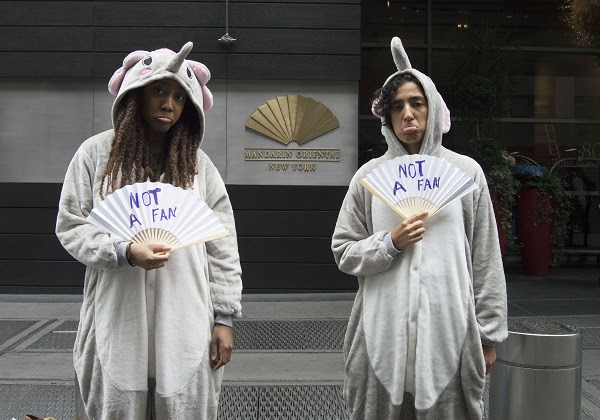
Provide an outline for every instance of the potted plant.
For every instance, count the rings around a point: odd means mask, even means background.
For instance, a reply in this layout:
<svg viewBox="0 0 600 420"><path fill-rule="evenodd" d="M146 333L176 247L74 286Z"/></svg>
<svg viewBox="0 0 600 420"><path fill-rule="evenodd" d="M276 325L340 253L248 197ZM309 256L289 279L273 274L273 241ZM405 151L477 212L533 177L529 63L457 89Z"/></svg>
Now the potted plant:
<svg viewBox="0 0 600 420"><path fill-rule="evenodd" d="M542 276L547 274L553 259L552 249L563 249L567 231L567 224L571 210L571 203L567 194L562 180L548 173L547 169L533 165L514 165L513 170L514 177L519 180L520 184L518 203L518 231L522 246L522 259L525 273L529 275ZM560 260L560 253L556 253L556 258Z"/></svg>
<svg viewBox="0 0 600 420"><path fill-rule="evenodd" d="M476 160L482 168L485 174L494 210L498 232L500 248L503 257L505 251L508 235L511 230L512 220L512 211L518 189L518 182L513 177L510 168L514 164L514 160L493 138L485 137L470 140L467 144L466 154Z"/></svg>

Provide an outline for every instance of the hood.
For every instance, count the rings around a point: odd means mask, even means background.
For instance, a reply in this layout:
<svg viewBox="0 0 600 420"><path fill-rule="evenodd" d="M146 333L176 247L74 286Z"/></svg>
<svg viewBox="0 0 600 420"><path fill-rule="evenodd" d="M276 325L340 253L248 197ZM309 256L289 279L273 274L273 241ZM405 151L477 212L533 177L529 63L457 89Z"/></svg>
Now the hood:
<svg viewBox="0 0 600 420"><path fill-rule="evenodd" d="M450 130L450 114L446 105L432 80L427 76L412 67L408 57L399 38L395 36L391 42L391 47L392 55L398 71L389 76L384 85L385 86L397 75L405 73L409 73L418 79L422 86L428 103L428 111L427 126L419 154L425 154L435 156L439 155L441 149L442 135ZM381 131L385 138L388 145L388 150L385 154L393 157L408 154L402 143L397 138L391 126L382 125L385 117L379 114L378 99L375 99L372 106L372 110L373 114L381 119L382 124Z"/></svg>
<svg viewBox="0 0 600 420"><path fill-rule="evenodd" d="M204 134L204 112L210 109L213 104L213 97L206 85L210 78L210 72L206 66L198 62L186 59L193 46L193 42L187 42L178 53L166 48L156 50L151 52L145 51L135 51L126 56L123 62L123 66L116 71L109 81L108 88L109 92L116 96L112 109L112 120L114 128L116 119L116 113L119 104L126 93L132 90L146 85L154 81L168 78L177 81L184 89L197 110L201 127L201 141Z"/></svg>

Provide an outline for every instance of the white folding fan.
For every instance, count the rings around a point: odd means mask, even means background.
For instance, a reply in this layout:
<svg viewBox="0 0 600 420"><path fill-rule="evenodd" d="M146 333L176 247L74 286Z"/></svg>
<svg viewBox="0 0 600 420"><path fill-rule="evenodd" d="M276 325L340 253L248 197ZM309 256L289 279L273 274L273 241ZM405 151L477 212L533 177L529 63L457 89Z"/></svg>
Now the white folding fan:
<svg viewBox="0 0 600 420"><path fill-rule="evenodd" d="M429 211L428 217L431 217L452 202L477 189L478 185L460 169L444 160L433 156L415 154L401 156L385 162L376 167L364 178L359 181L363 186L405 219L421 211Z"/></svg>
<svg viewBox="0 0 600 420"><path fill-rule="evenodd" d="M126 186L115 191L106 197L98 206L93 209L87 219L93 224L125 240L137 243L150 243L159 244L171 247L171 251L226 236L230 234L216 215L197 194L172 185L158 182L145 182Z"/></svg>

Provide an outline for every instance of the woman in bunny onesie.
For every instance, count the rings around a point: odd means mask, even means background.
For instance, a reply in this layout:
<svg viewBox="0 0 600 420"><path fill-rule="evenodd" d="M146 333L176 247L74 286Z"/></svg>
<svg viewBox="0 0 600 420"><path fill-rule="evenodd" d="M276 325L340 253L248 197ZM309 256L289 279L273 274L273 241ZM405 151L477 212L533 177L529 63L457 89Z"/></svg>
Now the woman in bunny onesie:
<svg viewBox="0 0 600 420"><path fill-rule="evenodd" d="M372 160L358 170L351 182L340 212L332 240L332 248L337 264L342 271L358 277L359 287L350 318L344 345L346 378L343 392L351 419L419 419L436 420L481 419L483 411L482 397L486 375L495 359L494 345L507 337L505 282L494 216L488 188L481 167L470 158L450 151L441 145L442 135L450 129L449 113L433 82L425 75L412 68L399 39L393 38L392 52L398 71L388 78L373 104L373 113L382 120L382 132L389 148L383 156ZM478 189L455 201L430 219L424 220L427 214L420 213L402 221L395 212L360 185L359 181L380 164L399 156L416 153L436 156L458 167L478 184Z"/></svg>
<svg viewBox="0 0 600 420"><path fill-rule="evenodd" d="M83 303L73 355L78 388L87 419L216 419L224 363L228 363L233 346L232 318L240 316L242 284L233 213L223 181L212 162L199 147L203 137L205 124L204 112L212 107L212 95L206 85L211 75L203 64L185 59L193 46L189 41L177 54L170 50L138 51L129 54L109 82L109 91L116 96L112 109L113 129L91 137L82 144L68 167L60 200L56 229L57 236L67 251L86 266ZM169 249L159 245L131 244L111 235L89 223L85 218L105 197L123 186L148 180L169 183L198 194L232 234L226 237L168 253Z"/></svg>

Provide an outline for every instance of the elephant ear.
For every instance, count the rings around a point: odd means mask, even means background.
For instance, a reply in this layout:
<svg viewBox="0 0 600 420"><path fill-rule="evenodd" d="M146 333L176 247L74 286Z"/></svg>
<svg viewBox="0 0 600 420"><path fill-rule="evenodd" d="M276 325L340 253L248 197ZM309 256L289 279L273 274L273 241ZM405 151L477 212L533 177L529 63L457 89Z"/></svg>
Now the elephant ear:
<svg viewBox="0 0 600 420"><path fill-rule="evenodd" d="M120 88L123 80L127 71L141 60L150 54L150 52L139 50L131 53L127 55L123 62L122 67L115 71L108 84L108 89L111 94L115 96L117 95Z"/></svg>
<svg viewBox="0 0 600 420"><path fill-rule="evenodd" d="M190 60L185 60L194 73L201 86L203 99L203 110L206 111L212 108L213 104L213 97L211 92L206 85L211 77L210 71L208 69L205 65L196 61Z"/></svg>
<svg viewBox="0 0 600 420"><path fill-rule="evenodd" d="M394 62L398 70L401 71L412 68L410 61L402 44L401 40L397 37L393 37L391 44L391 50Z"/></svg>
<svg viewBox="0 0 600 420"><path fill-rule="evenodd" d="M187 60L188 64L194 73L199 82L203 85L207 84L211 77L210 71L208 69L205 65L199 62L191 60Z"/></svg>

